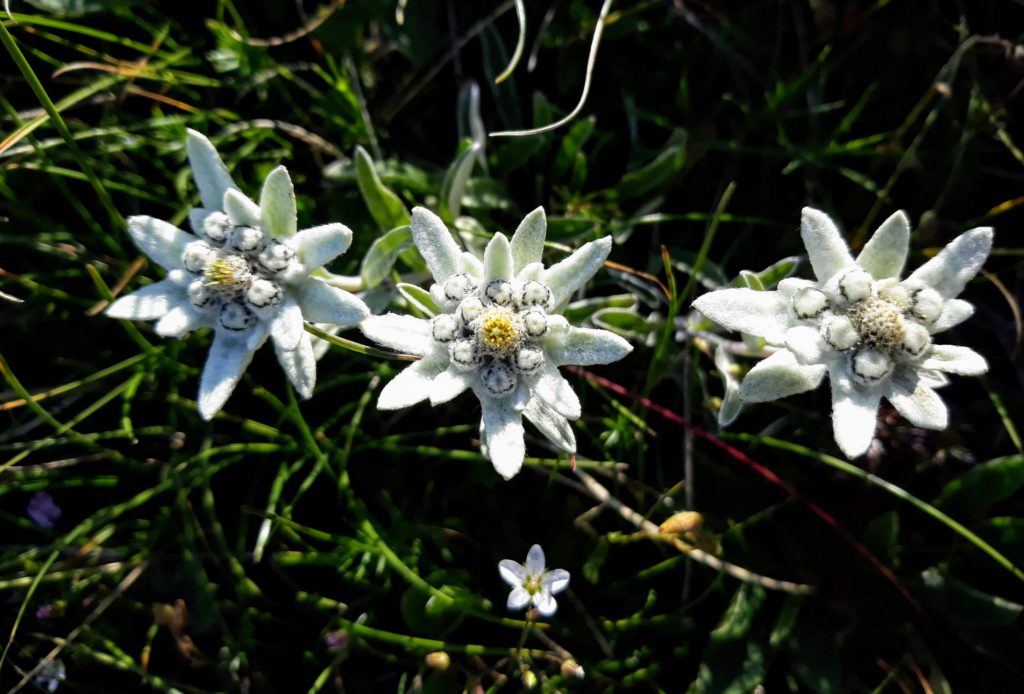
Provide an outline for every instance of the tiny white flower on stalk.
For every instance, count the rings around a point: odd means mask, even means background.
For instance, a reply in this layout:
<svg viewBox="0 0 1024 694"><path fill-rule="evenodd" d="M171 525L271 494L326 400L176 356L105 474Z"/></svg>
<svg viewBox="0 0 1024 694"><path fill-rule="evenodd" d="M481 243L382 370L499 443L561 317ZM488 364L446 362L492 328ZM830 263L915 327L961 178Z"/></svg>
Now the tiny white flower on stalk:
<svg viewBox="0 0 1024 694"><path fill-rule="evenodd" d="M389 382L379 395L378 408L386 410L405 408L428 398L433 406L446 402L470 388L479 398L482 410L481 447L499 473L508 480L520 470L525 454L523 416L563 451L576 452L576 441L568 420L581 417L580 401L567 380L559 373L558 366L606 364L620 359L632 350L628 342L609 331L572 327L560 313L572 295L600 269L611 248L611 237L589 242L553 267L545 268L541 261L547 220L541 207L527 215L510 240L497 232L486 247L483 260L460 250L442 220L426 209L415 208L411 220L413 239L435 280L429 292L441 312L429 319L393 314L370 317L359 326L368 337L387 347L422 357Z"/></svg>
<svg viewBox="0 0 1024 694"><path fill-rule="evenodd" d="M371 313L362 300L317 278L316 274L327 263L347 250L353 232L338 222L298 231L294 189L284 166L274 169L265 180L258 205L240 192L211 142L198 132L188 130L187 153L203 206L190 211L191 234L160 220L143 215L128 219L128 231L138 248L169 272L166 278L115 301L105 313L112 318L157 321L154 332L165 337L180 337L199 327L214 328L215 336L200 381L198 408L202 418L209 420L223 407L258 348L271 336L279 362L300 396L309 399L315 386L316 368L311 336L304 329L304 321L354 326Z"/></svg>
<svg viewBox="0 0 1024 694"><path fill-rule="evenodd" d="M945 374L978 375L987 371L986 359L967 347L933 343L932 336L964 321L974 313L972 304L956 298L982 267L992 247L992 228L975 228L962 234L905 279L900 279L909 249L910 222L903 212L894 213L878 229L855 259L833 221L822 211L804 208L801 232L817 282L791 278L780 281L777 291L728 289L711 292L695 300L694 307L707 317L728 328L760 337L780 349L753 367L741 385L740 397L749 402L767 401L814 389L828 372L832 388L834 436L839 447L850 459L866 452L874 436L879 400L884 397L915 426L941 430L948 425L948 409L934 390L949 382Z"/></svg>
<svg viewBox="0 0 1024 694"><path fill-rule="evenodd" d="M557 612L557 603L553 596L568 588L570 578L569 572L562 569L546 569L546 559L542 548L536 544L530 548L524 565L510 559L504 559L499 562L498 569L501 577L512 589L507 600L507 609L512 610L521 610L532 602L542 617L550 617Z"/></svg>

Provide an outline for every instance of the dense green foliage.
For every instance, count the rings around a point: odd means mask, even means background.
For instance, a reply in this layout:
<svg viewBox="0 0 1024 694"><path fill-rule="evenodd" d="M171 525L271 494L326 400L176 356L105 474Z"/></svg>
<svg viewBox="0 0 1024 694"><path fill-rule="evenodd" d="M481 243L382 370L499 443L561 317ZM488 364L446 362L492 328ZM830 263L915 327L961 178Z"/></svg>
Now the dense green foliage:
<svg viewBox="0 0 1024 694"><path fill-rule="evenodd" d="M1008 0L737 2L633 1L612 5L586 106L570 125L536 137L484 138L481 133L546 125L567 113L579 99L600 2L528 3L525 54L510 78L495 86L517 43L515 4L428 0L352 2L25 0L0 30L0 290L24 302L0 301L0 494L0 633L5 634L0 687L13 687L57 647L70 691L516 691L528 669L544 690L754 691L997 692L1024 688L1024 495L1020 289L1022 152L1010 109L1019 104L1024 60L1002 17L1022 11ZM512 229L540 204L549 212L548 256L555 261L586 240L613 235L611 262L569 314L629 336L636 349L621 363L566 372L583 401L577 468L528 429L525 470L505 483L479 453L477 400L379 413L374 393L405 365L335 345L320 362L317 393L298 403L268 347L260 351L223 413L206 424L193 402L210 334L162 340L146 325L102 316L108 299L161 277L127 238L124 217L143 213L182 225L197 199L183 147L186 126L208 134L250 195L275 165L287 164L298 193L300 227L338 220L354 229L354 246L330 268L363 279L375 310L402 305L395 281L426 283L405 229L412 206L427 205L470 239ZM752 358L717 365L706 339L676 341L695 295L804 252L796 229L805 203L824 209L843 223L855 248L892 210L906 209L914 224L910 265L914 267L961 231L982 224L996 227L996 251L964 295L979 311L947 337L987 356L988 376L956 379L942 393L952 415L949 430L925 433L883 406L877 441L868 456L846 463L831 438L829 388L746 409L724 432L717 426L724 371L748 369ZM537 629L506 612L497 561L522 558L535 541L573 579L556 615ZM629 509L658 524L682 509L702 513L704 526L671 540L638 527ZM26 507L45 502L47 493L62 512L52 529L31 520ZM451 656L447 671L429 667L423 656L438 650ZM582 681L561 672L569 656L587 671ZM341 336L367 345L357 330Z"/></svg>

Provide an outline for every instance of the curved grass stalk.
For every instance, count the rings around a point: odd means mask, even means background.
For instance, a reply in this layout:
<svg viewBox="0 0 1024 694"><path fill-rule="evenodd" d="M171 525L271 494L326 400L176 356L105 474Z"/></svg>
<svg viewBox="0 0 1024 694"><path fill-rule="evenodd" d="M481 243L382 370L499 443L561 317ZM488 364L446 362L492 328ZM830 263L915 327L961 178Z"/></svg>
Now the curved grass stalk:
<svg viewBox="0 0 1024 694"><path fill-rule="evenodd" d="M521 59L525 45L527 26L527 17L525 7L523 0L515 0L515 5L517 16L519 23L519 33L517 43L513 54L508 65L502 73L495 78L495 84L499 84L506 80L514 71Z"/></svg>
<svg viewBox="0 0 1024 694"><path fill-rule="evenodd" d="M1024 572L1001 553L965 526L932 505L916 497L900 487L861 469L853 464L793 443L771 437L739 433L722 436L745 441L763 443L771 447L787 451L816 460L867 482L912 505L921 511L942 523L986 554L1024 583Z"/></svg>
<svg viewBox="0 0 1024 694"><path fill-rule="evenodd" d="M336 336L330 334L306 322L304 327L307 332L336 346L364 355L387 359L406 361L415 361L419 360L419 356L400 354L378 349L364 345L360 343Z"/></svg>
<svg viewBox="0 0 1024 694"><path fill-rule="evenodd" d="M526 130L502 131L490 133L490 137L521 137L545 133L559 128L575 119L582 110L588 97L590 89L599 46L608 13L614 0L604 0L593 35L586 70L583 88L579 101L572 111L562 119L548 125L537 128Z"/></svg>

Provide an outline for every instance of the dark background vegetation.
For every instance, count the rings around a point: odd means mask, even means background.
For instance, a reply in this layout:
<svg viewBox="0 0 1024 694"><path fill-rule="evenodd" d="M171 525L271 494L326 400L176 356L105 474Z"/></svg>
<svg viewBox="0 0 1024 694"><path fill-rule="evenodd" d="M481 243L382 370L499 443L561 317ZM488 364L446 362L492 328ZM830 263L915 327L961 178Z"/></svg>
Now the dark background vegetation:
<svg viewBox="0 0 1024 694"><path fill-rule="evenodd" d="M612 232L619 271L600 272L590 296L639 292L630 358L592 371L624 387L626 396L571 374L586 413L577 427L581 463L624 503L659 523L688 502L705 517L699 545L756 574L818 586L817 595L798 598L718 573L635 531L611 510L583 514L596 505L542 441L528 433L529 466L512 482L502 482L476 449L478 409L469 395L447 407L376 413L375 390L401 366L335 348L320 362L317 395L297 406L269 349L261 350L221 417L204 424L192 403L209 335L168 342L101 316L105 286L126 291L160 275L154 264L140 267L120 216L147 214L180 223L196 198L182 146L186 126L213 137L243 189L254 195L269 169L286 162L299 194L300 226L342 220L356 232L353 246L331 269L352 275L381 230L359 193L350 159L357 144L371 151L384 182L408 205L437 207L443 179L460 146L459 91L473 80L481 86L481 115L488 131L544 125L570 110L580 94L598 1L528 2L527 55L537 48L534 70L523 60L510 80L494 86L518 36L512 4L411 0L398 26L395 2L153 2L39 0L11 3L18 22L3 20L77 141L78 154L66 144L7 51L0 63L0 287L25 303L0 302L0 347L7 381L0 400L0 624L10 640L0 671L0 687L11 687L63 640L68 691L453 691L520 687L520 628L486 618L506 616L497 560L523 558L534 541L574 576L546 635L587 669L582 682L559 674L564 651L531 634L525 645L549 653L524 660L548 690L732 691L1010 692L1023 688L1024 466L1018 433L1024 411L1019 316L1024 168L1019 120L1024 82L1021 3L1010 0L619 2L612 7L585 108L575 123L543 136L488 141L488 172L475 171L462 207L489 231L511 231L526 212L542 204L551 218L549 240L572 246ZM829 522L730 452L634 401L638 394L712 432L722 384L705 345L674 342L670 303L644 272L667 282L664 247L683 317L696 292L802 251L797 220L805 203L832 213L856 247L891 212L904 208L913 222L912 268L967 227L994 225L997 250L964 296L978 306L977 316L943 337L984 353L992 371L981 379L958 378L942 392L952 420L947 432L918 431L883 405L877 442L855 465L875 478L840 470L830 425L828 389L749 409L721 436L822 509ZM53 530L29 521L25 508L39 490L50 494L63 513ZM424 665L424 653L442 649L424 639L445 640L453 665L441 673ZM284 35L331 12L310 35L269 47L250 40ZM15 382L43 398L26 407ZM109 203L89 184L87 167L110 197ZM698 251L714 229L707 259Z"/></svg>

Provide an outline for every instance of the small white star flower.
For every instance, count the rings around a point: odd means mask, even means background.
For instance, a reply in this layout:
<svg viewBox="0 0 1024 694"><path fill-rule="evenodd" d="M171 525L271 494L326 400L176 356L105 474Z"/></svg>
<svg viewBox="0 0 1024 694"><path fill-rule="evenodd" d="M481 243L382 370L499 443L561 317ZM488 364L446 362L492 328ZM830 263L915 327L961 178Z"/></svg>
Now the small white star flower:
<svg viewBox="0 0 1024 694"><path fill-rule="evenodd" d="M211 142L200 133L188 131L187 152L203 206L190 211L191 234L160 220L145 216L129 217L128 230L137 247L167 271L167 277L115 301L105 313L112 318L157 321L154 332L165 337L180 337L199 327L214 328L215 336L200 382L198 405L201 416L209 421L224 405L256 351L270 336L285 373L303 399L311 397L315 383L316 369L313 346L303 320L349 326L357 324L371 313L360 298L321 281L313 274L349 248L352 233L345 225L334 223L298 231L295 198L291 179L283 165L270 172L263 186L259 206L239 191Z"/></svg>
<svg viewBox="0 0 1024 694"><path fill-rule="evenodd" d="M573 294L589 280L602 265L612 246L610 237L590 242L559 263L546 269L540 261L547 227L544 212L540 207L525 217L510 241L497 232L486 247L483 260L460 250L442 220L425 208L414 209L411 222L413 238L435 280L429 292L441 312L429 320L397 314L370 317L359 327L369 338L392 349L421 356L381 390L377 407L386 410L405 408L428 398L433 406L446 402L470 388L480 400L482 411L482 448L500 474L508 480L520 470L525 454L523 416L562 450L575 453L576 441L568 420L581 417L580 401L567 380L559 373L558 366L604 364L619 360L633 349L624 339L608 331L573 327L559 314Z"/></svg>
<svg viewBox="0 0 1024 694"><path fill-rule="evenodd" d="M817 282L791 278L780 281L777 291L728 289L711 292L695 300L694 307L707 317L728 328L763 338L770 344L782 348L753 367L741 385L740 397L749 402L767 401L814 389L828 372L832 388L834 436L839 447L850 459L867 452L875 432L878 403L883 396L916 427L942 429L948 424L948 409L934 390L949 382L945 374L978 375L987 371L986 359L967 347L933 343L932 336L967 320L974 312L971 303L955 298L979 271L992 248L992 228L976 228L962 234L905 279L900 279L908 253L910 224L904 212L896 212L883 223L854 260L835 223L822 211L804 208L801 232Z"/></svg>
<svg viewBox="0 0 1024 694"><path fill-rule="evenodd" d="M512 610L521 610L532 602L542 617L550 617L557 612L557 603L553 596L568 588L570 578L569 572L562 569L546 570L544 553L540 545L535 544L529 549L525 566L511 559L504 559L499 562L498 569L502 579L512 588L507 601L507 609Z"/></svg>

